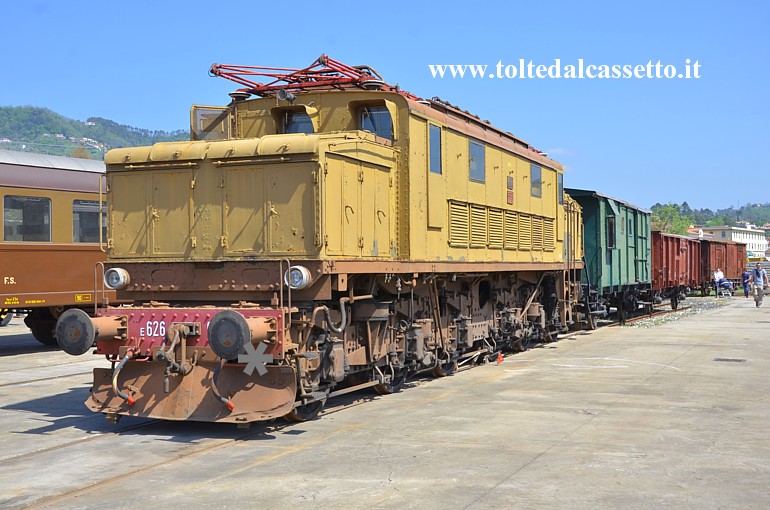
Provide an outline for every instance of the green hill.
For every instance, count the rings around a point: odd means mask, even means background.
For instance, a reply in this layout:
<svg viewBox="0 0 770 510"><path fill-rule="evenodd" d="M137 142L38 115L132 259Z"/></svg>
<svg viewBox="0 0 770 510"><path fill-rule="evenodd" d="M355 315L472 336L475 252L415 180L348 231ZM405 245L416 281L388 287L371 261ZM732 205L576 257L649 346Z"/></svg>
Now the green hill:
<svg viewBox="0 0 770 510"><path fill-rule="evenodd" d="M149 145L163 141L178 141L189 140L188 130L179 130L171 132L155 131L119 124L111 120L93 116L83 121L70 119L45 108L25 106L18 107L6 106L0 108L0 148L46 154L103 159L104 149Z"/></svg>
<svg viewBox="0 0 770 510"><path fill-rule="evenodd" d="M673 203L662 204L656 203L651 207L652 213L653 228L660 229L666 232L678 234L687 234L687 229L694 226L712 226L729 225L733 226L748 223L759 226L770 224L770 203L760 204L754 204L748 203L743 206L731 207L714 211L710 209L693 209L684 201L681 205Z"/></svg>

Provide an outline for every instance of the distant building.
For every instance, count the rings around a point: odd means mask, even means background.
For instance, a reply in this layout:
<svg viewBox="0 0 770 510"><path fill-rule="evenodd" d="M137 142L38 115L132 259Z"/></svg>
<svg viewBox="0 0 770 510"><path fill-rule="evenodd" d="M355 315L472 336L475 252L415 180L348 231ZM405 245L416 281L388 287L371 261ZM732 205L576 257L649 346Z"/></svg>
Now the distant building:
<svg viewBox="0 0 770 510"><path fill-rule="evenodd" d="M693 237L697 237L703 239L703 238L708 239L713 238L713 235L709 234L710 233L704 231L704 227L698 226L688 228L687 232L689 236Z"/></svg>
<svg viewBox="0 0 770 510"><path fill-rule="evenodd" d="M766 231L765 232L765 237L768 242L768 249L766 250L765 255L766 260L770 260L770 223L765 223L761 228Z"/></svg>
<svg viewBox="0 0 770 510"><path fill-rule="evenodd" d="M703 227L704 233L710 233L715 239L719 239L747 244L747 256L751 259L764 259L768 250L768 240L765 236L765 230L754 228L750 228L727 226L717 226L715 227Z"/></svg>

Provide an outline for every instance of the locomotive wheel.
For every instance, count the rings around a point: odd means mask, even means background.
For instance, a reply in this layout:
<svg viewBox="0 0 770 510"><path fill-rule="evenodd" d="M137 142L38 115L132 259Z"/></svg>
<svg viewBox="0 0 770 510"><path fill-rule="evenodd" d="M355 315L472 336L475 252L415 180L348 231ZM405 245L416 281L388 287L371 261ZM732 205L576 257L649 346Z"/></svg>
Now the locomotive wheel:
<svg viewBox="0 0 770 510"><path fill-rule="evenodd" d="M29 326L32 334L35 339L42 344L48 346L56 346L58 345L54 335L55 321L54 323L46 322L40 322Z"/></svg>
<svg viewBox="0 0 770 510"><path fill-rule="evenodd" d="M25 324L30 330L35 339L42 344L48 346L58 346L54 330L56 326L56 320L51 312L47 309L35 309L28 314L24 320Z"/></svg>
<svg viewBox="0 0 770 510"><path fill-rule="evenodd" d="M407 370L396 370L390 382L376 385L374 389L379 395L385 395L399 392L402 388L407 378Z"/></svg>
<svg viewBox="0 0 770 510"><path fill-rule="evenodd" d="M617 315L618 321L621 325L625 324L626 316L626 310L625 310L623 301L620 301L617 307Z"/></svg>
<svg viewBox="0 0 770 510"><path fill-rule="evenodd" d="M546 329L545 334L544 343L552 343L558 341L558 337L559 333L557 329L550 330Z"/></svg>
<svg viewBox="0 0 770 510"><path fill-rule="evenodd" d="M513 345L515 352L523 352L529 349L533 344L532 338L528 336L524 336L524 337L517 341Z"/></svg>
<svg viewBox="0 0 770 510"><path fill-rule="evenodd" d="M456 370L457 366L457 362L454 360L450 360L448 361L441 361L434 367L433 372L434 377L440 378L441 377L445 377L451 375Z"/></svg>
<svg viewBox="0 0 770 510"><path fill-rule="evenodd" d="M7 309L3 309L1 310L0 311L0 327L2 327L8 325L11 321L14 313Z"/></svg>
<svg viewBox="0 0 770 510"><path fill-rule="evenodd" d="M290 422L299 423L312 420L316 418L325 404L325 401L315 401L304 405L296 407L290 412L285 415L284 419Z"/></svg>
<svg viewBox="0 0 770 510"><path fill-rule="evenodd" d="M671 295L670 302L671 308L672 310L676 310L678 308L679 294L678 290L675 290L673 294Z"/></svg>
<svg viewBox="0 0 770 510"><path fill-rule="evenodd" d="M596 329L596 322L595 315L591 314L591 310L588 296L588 292L584 294L583 305L585 310L586 318L586 330L592 331Z"/></svg>
<svg viewBox="0 0 770 510"><path fill-rule="evenodd" d="M653 312L653 305L651 304L645 304L644 307L644 313L648 315L651 315Z"/></svg>

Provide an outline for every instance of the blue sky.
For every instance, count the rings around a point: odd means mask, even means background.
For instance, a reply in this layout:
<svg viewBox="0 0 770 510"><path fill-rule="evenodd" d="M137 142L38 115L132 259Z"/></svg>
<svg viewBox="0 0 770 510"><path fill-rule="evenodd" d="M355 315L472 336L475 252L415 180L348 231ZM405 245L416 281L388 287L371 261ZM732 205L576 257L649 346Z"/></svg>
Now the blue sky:
<svg viewBox="0 0 770 510"><path fill-rule="evenodd" d="M99 116L136 127L168 130L188 128L190 104L226 104L236 84L206 75L211 63L303 67L323 53L346 63L372 65L388 81L423 97L439 96L543 149L566 166L565 186L599 190L645 207L658 202L688 202L691 207L716 209L756 202L770 202L770 173L765 159L770 131L770 35L770 2L763 0L730 3L655 1L628 4L621 2L377 2L178 2L30 1L4 2L3 42L0 106L38 105L75 119ZM565 65L581 59L594 64L645 64L650 60L680 66L686 58L701 63L701 79L542 80L433 79L427 64L514 64L521 58L548 65L558 58Z"/></svg>

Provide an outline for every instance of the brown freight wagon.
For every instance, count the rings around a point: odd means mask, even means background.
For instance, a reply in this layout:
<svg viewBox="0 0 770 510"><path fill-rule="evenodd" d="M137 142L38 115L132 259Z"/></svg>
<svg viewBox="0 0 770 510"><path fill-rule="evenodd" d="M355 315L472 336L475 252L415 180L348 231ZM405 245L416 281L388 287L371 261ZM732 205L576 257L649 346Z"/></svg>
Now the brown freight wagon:
<svg viewBox="0 0 770 510"><path fill-rule="evenodd" d="M100 240L104 238L105 216L100 210L100 182L104 173L104 163L100 161L0 150L0 197L3 203L2 219L3 235L0 244L0 312L6 324L14 312L27 312L25 322L37 340L46 345L56 345L53 330L58 317L65 309L77 307L93 314L98 297L95 291L95 270L97 263L105 261L105 254L100 248ZM109 297L114 300L114 290Z"/></svg>
<svg viewBox="0 0 770 510"><path fill-rule="evenodd" d="M701 290L703 295L709 295L715 284L713 276L714 271L718 268L724 273L724 277L731 281L735 288L740 288L741 280L741 275L747 264L747 244L709 239L701 239Z"/></svg>
<svg viewBox="0 0 770 510"><path fill-rule="evenodd" d="M656 296L670 299L672 309L677 309L679 298L686 293L687 289L699 286L702 280L701 273L701 244L700 240L683 236L654 231L652 235L652 288Z"/></svg>

